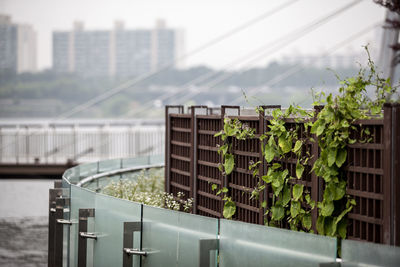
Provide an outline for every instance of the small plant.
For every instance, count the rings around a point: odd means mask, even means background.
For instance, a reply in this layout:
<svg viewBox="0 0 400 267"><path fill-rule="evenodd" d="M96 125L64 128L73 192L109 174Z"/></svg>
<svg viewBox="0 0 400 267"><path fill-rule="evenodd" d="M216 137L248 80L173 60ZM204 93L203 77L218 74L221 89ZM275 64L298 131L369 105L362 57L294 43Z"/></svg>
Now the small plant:
<svg viewBox="0 0 400 267"><path fill-rule="evenodd" d="M163 169L151 169L148 171L142 170L135 180L123 179L117 182L112 182L103 188L101 192L111 196L141 203L151 206L175 210L182 210L186 212L190 212L193 203L193 199L184 200L185 194L179 191L176 197L171 194L164 192L164 188Z"/></svg>

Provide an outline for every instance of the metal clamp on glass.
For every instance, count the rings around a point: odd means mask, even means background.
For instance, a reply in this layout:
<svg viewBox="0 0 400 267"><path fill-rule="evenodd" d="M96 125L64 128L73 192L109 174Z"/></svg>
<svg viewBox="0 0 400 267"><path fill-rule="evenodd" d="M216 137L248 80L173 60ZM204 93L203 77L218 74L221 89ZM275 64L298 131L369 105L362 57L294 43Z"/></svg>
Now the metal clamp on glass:
<svg viewBox="0 0 400 267"><path fill-rule="evenodd" d="M72 221L63 219L57 219L57 223L61 224L72 225Z"/></svg>
<svg viewBox="0 0 400 267"><path fill-rule="evenodd" d="M79 236L84 238L93 239L97 240L97 236L93 233L89 232L79 232Z"/></svg>
<svg viewBox="0 0 400 267"><path fill-rule="evenodd" d="M133 264L133 258L135 258L130 255L147 256L147 252L141 250L141 247L137 248L139 249L132 248L134 239L133 240L133 235L136 231L136 233L141 233L142 229L142 224L139 220L138 222L124 222L123 248L123 267L131 267ZM141 257L139 257L139 261L141 261Z"/></svg>
<svg viewBox="0 0 400 267"><path fill-rule="evenodd" d="M88 232L88 218L91 217L95 218L95 209L79 209L79 214L78 235L78 267L86 267L87 261L87 239L93 239L97 240L97 236L94 233Z"/></svg>
<svg viewBox="0 0 400 267"><path fill-rule="evenodd" d="M133 255L147 256L147 252L146 251L142 251L134 248L124 248L123 250L126 254Z"/></svg>
<svg viewBox="0 0 400 267"><path fill-rule="evenodd" d="M219 251L219 239L200 239L199 242L199 256L200 254L198 266L201 267L210 266L210 251L215 250Z"/></svg>

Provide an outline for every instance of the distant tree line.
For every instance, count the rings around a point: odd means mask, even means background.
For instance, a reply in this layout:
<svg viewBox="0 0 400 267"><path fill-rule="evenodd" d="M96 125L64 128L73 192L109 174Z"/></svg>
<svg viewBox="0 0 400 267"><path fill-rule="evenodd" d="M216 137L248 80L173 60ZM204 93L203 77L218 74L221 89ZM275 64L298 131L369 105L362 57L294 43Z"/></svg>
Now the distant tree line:
<svg viewBox="0 0 400 267"><path fill-rule="evenodd" d="M84 77L74 73L56 73L50 70L46 70L38 73L26 73L18 74L5 71L0 74L0 117L53 117L93 98L125 82L132 77ZM115 116L123 115L146 102L157 99L162 93L187 84L200 76L209 77L192 85L197 86L203 86L207 92L207 83L222 75L229 77L218 84L207 93L197 96L196 101L206 101L199 104L204 103L218 96L224 101L235 98L224 90L233 86L245 91L253 87L266 86L271 79L293 67L286 64L272 63L265 67L253 68L247 70L226 72L215 70L202 66L182 70L176 69L168 69L138 83L82 114L82 116L90 117ZM357 68L348 68L336 69L335 72L322 68L306 67L303 70L274 85L275 88L290 87L301 89L322 86L337 87L337 79L335 75L339 75L341 78L352 76L357 72Z"/></svg>

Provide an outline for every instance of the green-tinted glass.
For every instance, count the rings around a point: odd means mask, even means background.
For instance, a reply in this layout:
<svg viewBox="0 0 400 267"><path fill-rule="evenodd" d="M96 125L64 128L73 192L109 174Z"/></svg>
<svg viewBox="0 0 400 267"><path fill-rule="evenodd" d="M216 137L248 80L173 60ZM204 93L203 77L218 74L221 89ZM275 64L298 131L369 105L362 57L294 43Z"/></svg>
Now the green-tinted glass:
<svg viewBox="0 0 400 267"><path fill-rule="evenodd" d="M143 250L148 251L149 255L142 260L142 266L146 267L161 266L198 266L199 258L199 243L200 239L217 239L218 220L211 218L180 212L146 206L143 206L143 227L142 238ZM215 254L210 258L215 260Z"/></svg>
<svg viewBox="0 0 400 267"><path fill-rule="evenodd" d="M87 177L98 173L98 163L91 163L87 164L79 165L79 180L81 180Z"/></svg>
<svg viewBox="0 0 400 267"><path fill-rule="evenodd" d="M164 155L154 155L150 156L150 164L163 164L164 162Z"/></svg>
<svg viewBox="0 0 400 267"><path fill-rule="evenodd" d="M63 178L67 179L70 183L75 184L78 182L80 177L79 176L80 170L79 172L80 166L76 166L76 167L71 168L64 172L63 177Z"/></svg>
<svg viewBox="0 0 400 267"><path fill-rule="evenodd" d="M319 266L319 263L328 262L334 262L336 258L336 239L317 235L286 230L258 225L254 225L240 222L225 220L220 220L220 267L249 266L294 266L298 267L305 266Z"/></svg>
<svg viewBox="0 0 400 267"><path fill-rule="evenodd" d="M341 265L346 267L355 266L400 266L400 247L396 247L378 244L348 240L343 240L341 250L342 259L343 261Z"/></svg>
<svg viewBox="0 0 400 267"><path fill-rule="evenodd" d="M130 158L126 159L122 159L122 162L123 168L129 168L133 167L140 166L148 165L149 163L149 157L145 156L144 157Z"/></svg>
<svg viewBox="0 0 400 267"><path fill-rule="evenodd" d="M122 266L123 237L124 231L123 226L124 222L140 222L141 218L141 204L114 198L101 194L97 194L95 207L96 207L95 227L98 238L94 246L94 266L104 267L113 266ZM135 244L133 244L128 248L139 248L140 242L140 232L134 234ZM133 256L134 260L134 266L139 266L139 256Z"/></svg>
<svg viewBox="0 0 400 267"><path fill-rule="evenodd" d="M71 186L71 199L70 218L73 224L70 227L70 266L77 266L78 254L78 237L79 209L95 208L95 193L86 189L72 185ZM87 257L89 265L93 259L92 252L93 254L93 246L94 240L88 240L88 252ZM93 221L93 218L88 221L88 232L95 232Z"/></svg>
<svg viewBox="0 0 400 267"><path fill-rule="evenodd" d="M112 159L114 160L110 160L100 161L99 164L99 173L106 172L114 170L117 170L122 168L122 160L118 159Z"/></svg>

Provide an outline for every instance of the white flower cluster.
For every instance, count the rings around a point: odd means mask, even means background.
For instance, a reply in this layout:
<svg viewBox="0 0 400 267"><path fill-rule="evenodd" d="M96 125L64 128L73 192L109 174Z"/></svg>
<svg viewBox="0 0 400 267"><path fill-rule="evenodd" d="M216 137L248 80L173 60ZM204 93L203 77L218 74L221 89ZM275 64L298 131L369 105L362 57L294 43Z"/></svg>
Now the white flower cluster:
<svg viewBox="0 0 400 267"><path fill-rule="evenodd" d="M176 197L171 194L164 192L164 188L163 169L151 169L149 170L142 170L139 175L134 177L134 180L124 179L110 183L102 189L102 193L116 197L133 201L156 207L166 208L173 210L182 210L189 213L193 204L193 199L184 200L184 192L178 192Z"/></svg>

